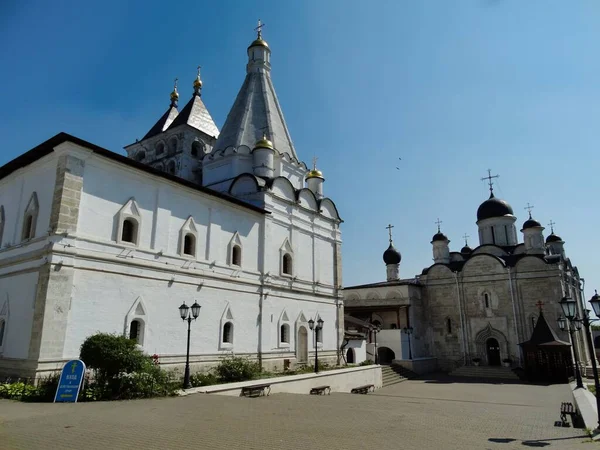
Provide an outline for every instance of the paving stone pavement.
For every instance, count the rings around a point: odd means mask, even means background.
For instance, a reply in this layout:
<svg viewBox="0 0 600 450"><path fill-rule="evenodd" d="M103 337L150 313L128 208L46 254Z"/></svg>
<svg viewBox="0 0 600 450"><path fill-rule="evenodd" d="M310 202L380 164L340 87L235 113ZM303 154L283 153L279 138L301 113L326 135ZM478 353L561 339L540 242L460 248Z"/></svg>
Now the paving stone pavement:
<svg viewBox="0 0 600 450"><path fill-rule="evenodd" d="M554 427L561 401L572 401L568 385L536 386L519 384L473 383L443 378L412 380L381 389L372 394L362 395L335 393L329 396L279 394L253 399L200 394L179 398L69 404L34 404L0 401L0 450L71 449L270 449L435 449L522 449L528 447L546 447L550 449L589 449L597 447L585 437L584 430Z"/></svg>

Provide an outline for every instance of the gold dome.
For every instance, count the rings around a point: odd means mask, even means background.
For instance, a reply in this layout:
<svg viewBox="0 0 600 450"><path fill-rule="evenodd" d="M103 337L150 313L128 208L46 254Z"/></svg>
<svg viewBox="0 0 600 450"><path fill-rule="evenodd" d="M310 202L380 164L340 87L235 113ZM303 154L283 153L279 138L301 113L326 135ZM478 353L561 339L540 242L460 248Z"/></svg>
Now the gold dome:
<svg viewBox="0 0 600 450"><path fill-rule="evenodd" d="M177 83L178 79L176 78L174 82L174 86L173 90L170 95L170 98L172 103L176 103L178 100L179 99L179 95L177 89Z"/></svg>
<svg viewBox="0 0 600 450"><path fill-rule="evenodd" d="M258 38L252 42L248 48L250 48L256 46L260 46L264 47L268 49L269 47L267 42L261 38Z"/></svg>
<svg viewBox="0 0 600 450"><path fill-rule="evenodd" d="M197 76L193 83L194 92L197 94L198 94L202 87L202 82L200 76L200 72L201 66L198 66L197 69Z"/></svg>
<svg viewBox="0 0 600 450"><path fill-rule="evenodd" d="M319 178L324 179L323 174L321 171L316 168L310 171L309 171L305 178L307 180L313 178Z"/></svg>
<svg viewBox="0 0 600 450"><path fill-rule="evenodd" d="M263 138L257 141L254 147L255 149L258 148L263 148L274 149L273 143L264 135L263 134Z"/></svg>

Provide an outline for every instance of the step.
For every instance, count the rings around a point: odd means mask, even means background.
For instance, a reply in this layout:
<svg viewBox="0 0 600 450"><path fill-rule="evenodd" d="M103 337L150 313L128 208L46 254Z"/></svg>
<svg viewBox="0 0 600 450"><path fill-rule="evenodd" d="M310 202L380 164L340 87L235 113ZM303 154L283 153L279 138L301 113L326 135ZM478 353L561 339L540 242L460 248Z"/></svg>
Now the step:
<svg viewBox="0 0 600 450"><path fill-rule="evenodd" d="M450 373L451 376L481 378L500 379L519 380L519 377L510 368L495 366L463 366L456 369Z"/></svg>

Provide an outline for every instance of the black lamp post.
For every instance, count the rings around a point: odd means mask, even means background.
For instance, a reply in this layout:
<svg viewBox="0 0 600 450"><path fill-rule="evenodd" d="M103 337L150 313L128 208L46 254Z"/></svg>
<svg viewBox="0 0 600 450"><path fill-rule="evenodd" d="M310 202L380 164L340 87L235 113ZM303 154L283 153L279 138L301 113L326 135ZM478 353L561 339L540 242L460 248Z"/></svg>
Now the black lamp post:
<svg viewBox="0 0 600 450"><path fill-rule="evenodd" d="M574 338L573 338L575 331L579 331L581 327L581 322L575 322L575 328L572 323L570 323L562 316L557 319L558 325L561 331L565 331L567 329L571 337L571 342L572 342L575 361L575 371L577 386L577 388L583 388L582 379L579 366L579 361L576 344Z"/></svg>
<svg viewBox="0 0 600 450"><path fill-rule="evenodd" d="M576 301L569 297L565 297L561 300L560 304L565 315L572 323L573 321L579 330L582 324L585 329L585 333L588 346L589 354L591 360L596 393L600 392L600 384L598 376L598 372L590 328L591 328L591 323L596 321L599 319L590 319L590 310L584 310L582 319L577 318L575 314L576 308ZM590 299L590 303L594 309L594 313L598 316L600 315L600 297L596 291L595 295ZM598 428L600 428L600 395L595 395L598 415Z"/></svg>
<svg viewBox="0 0 600 450"><path fill-rule="evenodd" d="M196 320L200 312L201 307L196 301L191 307L191 315L189 312L190 308L184 302L179 308L180 315L183 320L188 322L187 343L186 362L184 378L183 387L185 389L191 388L190 377L189 354L190 356L190 336L191 324L192 320Z"/></svg>
<svg viewBox="0 0 600 450"><path fill-rule="evenodd" d="M320 318L317 320L316 327L315 325L315 321L312 319L309 320L309 329L314 330L315 354L315 373L318 373L318 333L322 330L324 321Z"/></svg>
<svg viewBox="0 0 600 450"><path fill-rule="evenodd" d="M375 364L378 364L378 358L377 339L377 335L381 330L381 329L380 325L378 325L373 328L374 338L374 354Z"/></svg>
<svg viewBox="0 0 600 450"><path fill-rule="evenodd" d="M407 334L408 338L409 352L409 359L412 360L411 338L411 336L412 332L413 334L413 327L409 326L410 327L404 327L403 330L404 333Z"/></svg>

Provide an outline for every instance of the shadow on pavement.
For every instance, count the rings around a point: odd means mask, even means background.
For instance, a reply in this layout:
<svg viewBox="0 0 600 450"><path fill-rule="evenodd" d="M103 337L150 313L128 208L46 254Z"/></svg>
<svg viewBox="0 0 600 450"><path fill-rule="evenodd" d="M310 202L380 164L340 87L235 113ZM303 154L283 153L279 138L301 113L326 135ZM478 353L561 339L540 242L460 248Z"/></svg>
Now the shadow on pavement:
<svg viewBox="0 0 600 450"><path fill-rule="evenodd" d="M471 384L475 383L480 384L494 384L498 385L503 384L526 385L547 386L554 384L552 383L535 383L522 380L501 379L497 379L474 377L457 377L442 373L434 373L420 376L414 380L419 380L425 383L438 384ZM562 383L554 383L558 384Z"/></svg>
<svg viewBox="0 0 600 450"><path fill-rule="evenodd" d="M551 445L551 441L558 441L574 439L589 439L589 436L585 435L560 438L554 438L533 440L529 440L521 441L521 445L529 447L545 447ZM517 439L511 438L489 438L488 441L495 443L511 443L517 441Z"/></svg>

